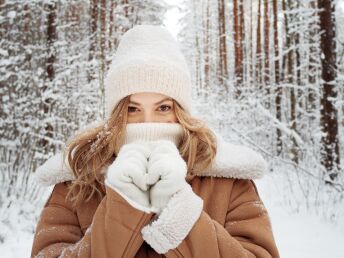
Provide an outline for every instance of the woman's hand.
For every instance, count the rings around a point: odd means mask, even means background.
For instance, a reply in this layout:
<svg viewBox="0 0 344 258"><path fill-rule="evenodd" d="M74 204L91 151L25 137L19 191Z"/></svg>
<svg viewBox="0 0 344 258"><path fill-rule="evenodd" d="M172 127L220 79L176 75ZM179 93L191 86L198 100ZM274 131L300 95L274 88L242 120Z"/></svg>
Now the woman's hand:
<svg viewBox="0 0 344 258"><path fill-rule="evenodd" d="M143 238L154 250L160 254L166 253L170 250L175 248L185 239L200 216L203 209L203 200L193 192L191 185L188 184L185 179L187 172L187 166L174 143L169 141L156 141L151 145L152 151L148 163L148 168L147 183L151 185L150 194L151 205L157 210L158 218L142 228L141 232Z"/></svg>
<svg viewBox="0 0 344 258"><path fill-rule="evenodd" d="M152 207L157 208L159 213L167 204L173 194L185 188L188 184L185 179L187 172L187 165L179 153L179 151L173 142L166 140L159 140L151 143L152 151L149 158L148 165L147 184L152 186L150 189L150 199Z"/></svg>
<svg viewBox="0 0 344 258"><path fill-rule="evenodd" d="M149 194L148 189L149 187L146 182L148 158L150 154L150 150L149 146L141 143L130 143L122 146L115 160L108 168L106 179L105 183L125 197L129 198L129 203L140 209L149 208L150 205L149 200Z"/></svg>

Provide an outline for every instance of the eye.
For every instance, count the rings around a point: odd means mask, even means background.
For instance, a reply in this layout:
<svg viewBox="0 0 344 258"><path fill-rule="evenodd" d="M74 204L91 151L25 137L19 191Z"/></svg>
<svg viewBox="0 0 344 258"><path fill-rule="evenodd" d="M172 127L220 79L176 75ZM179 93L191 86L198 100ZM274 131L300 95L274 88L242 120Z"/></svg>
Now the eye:
<svg viewBox="0 0 344 258"><path fill-rule="evenodd" d="M128 113L134 113L137 109L137 108L132 106L128 106Z"/></svg>
<svg viewBox="0 0 344 258"><path fill-rule="evenodd" d="M171 106L169 105L161 105L159 108L159 110L165 112L170 110L171 108Z"/></svg>

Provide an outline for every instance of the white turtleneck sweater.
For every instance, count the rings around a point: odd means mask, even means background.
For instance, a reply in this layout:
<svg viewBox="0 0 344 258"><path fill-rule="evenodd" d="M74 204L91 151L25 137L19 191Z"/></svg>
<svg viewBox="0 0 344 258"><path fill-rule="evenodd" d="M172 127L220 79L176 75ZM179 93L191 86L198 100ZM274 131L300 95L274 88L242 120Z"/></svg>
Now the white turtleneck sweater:
<svg viewBox="0 0 344 258"><path fill-rule="evenodd" d="M125 130L125 137L124 144L126 144L137 141L146 141L165 140L169 140L173 142L178 146L183 135L183 128L180 123L171 123L149 122L143 123L127 123Z"/></svg>

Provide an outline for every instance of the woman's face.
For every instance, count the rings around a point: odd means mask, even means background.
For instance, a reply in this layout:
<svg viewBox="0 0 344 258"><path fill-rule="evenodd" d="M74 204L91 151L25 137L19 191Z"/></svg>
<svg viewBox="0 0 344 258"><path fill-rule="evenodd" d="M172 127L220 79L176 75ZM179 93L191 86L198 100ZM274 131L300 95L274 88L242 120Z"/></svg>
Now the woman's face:
<svg viewBox="0 0 344 258"><path fill-rule="evenodd" d="M127 123L132 123L155 122L164 122L177 123L177 118L175 114L174 108L174 104L171 98L165 95L159 93L144 92L140 93L135 93L130 96L130 102L128 106L128 118Z"/></svg>

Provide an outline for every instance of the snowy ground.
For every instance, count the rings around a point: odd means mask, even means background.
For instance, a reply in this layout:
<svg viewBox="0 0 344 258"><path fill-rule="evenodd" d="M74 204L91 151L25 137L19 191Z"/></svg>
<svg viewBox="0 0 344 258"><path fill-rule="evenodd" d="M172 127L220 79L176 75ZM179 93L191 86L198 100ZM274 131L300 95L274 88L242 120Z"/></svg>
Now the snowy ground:
<svg viewBox="0 0 344 258"><path fill-rule="evenodd" d="M281 202L276 190L276 184L270 176L266 176L264 179L256 181L260 195L269 211L277 244L282 258L344 258L344 225L334 225L321 219L316 216L304 213L300 214L290 214L289 209L282 206ZM29 204L20 204L18 210L12 212L9 221L0 220L0 253L2 258L8 258L29 257L33 238L33 231L38 212L41 209Z"/></svg>
<svg viewBox="0 0 344 258"><path fill-rule="evenodd" d="M290 208L282 205L281 196L279 196L278 185L279 185L271 176L267 176L260 180L256 180L257 187L260 195L270 215L272 225L276 242L280 252L281 258L344 258L344 225L335 225L307 212L291 213Z"/></svg>
<svg viewBox="0 0 344 258"><path fill-rule="evenodd" d="M329 257L334 258L344 258L344 234L337 230L334 225L330 225L320 220L316 217L312 217L306 214L300 214L296 215L290 214L284 209L280 207L270 207L270 212L272 219L276 241L282 257L291 258L325 258Z"/></svg>

